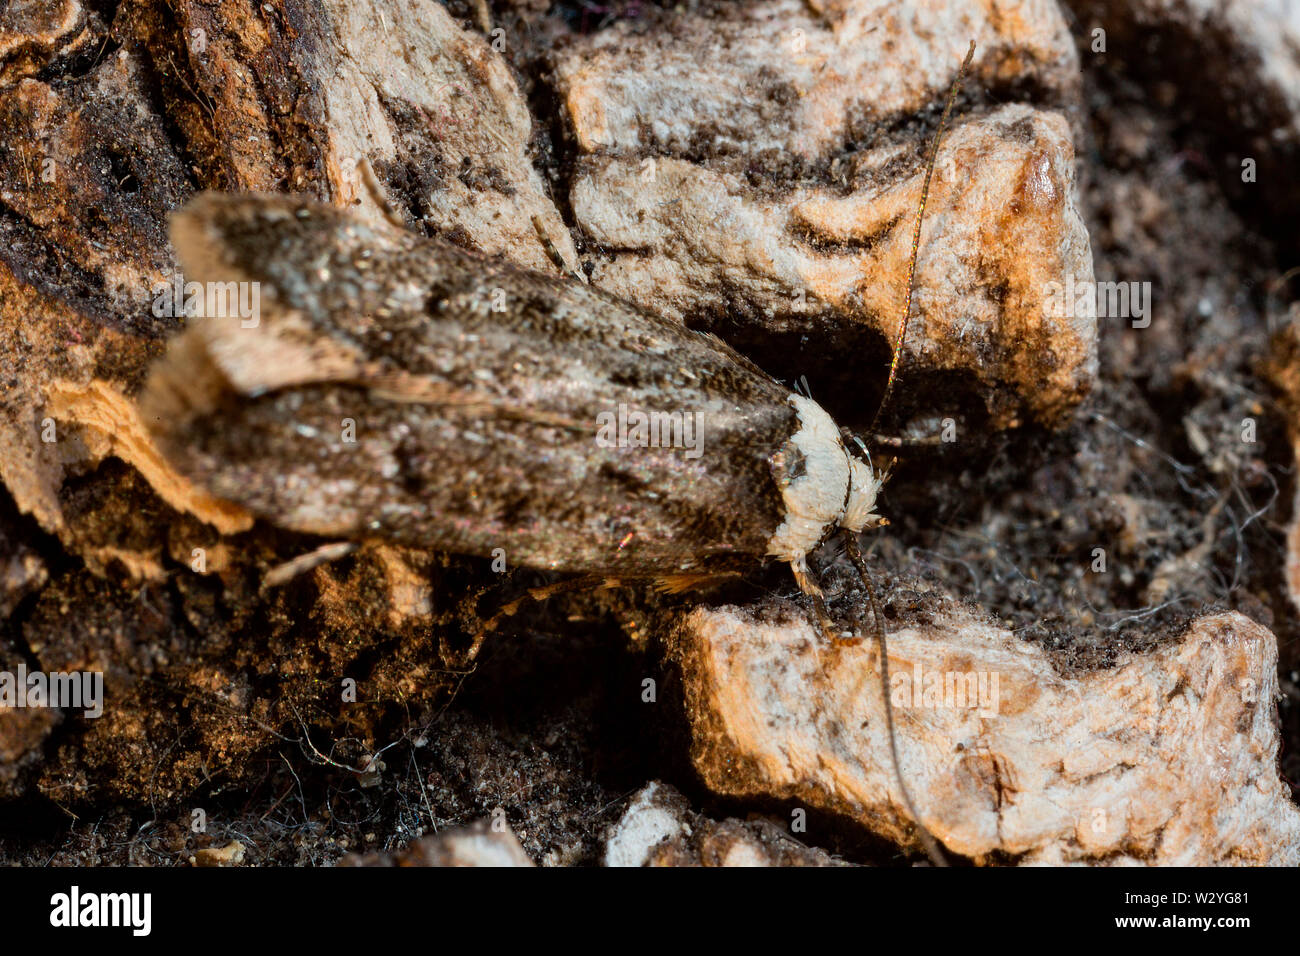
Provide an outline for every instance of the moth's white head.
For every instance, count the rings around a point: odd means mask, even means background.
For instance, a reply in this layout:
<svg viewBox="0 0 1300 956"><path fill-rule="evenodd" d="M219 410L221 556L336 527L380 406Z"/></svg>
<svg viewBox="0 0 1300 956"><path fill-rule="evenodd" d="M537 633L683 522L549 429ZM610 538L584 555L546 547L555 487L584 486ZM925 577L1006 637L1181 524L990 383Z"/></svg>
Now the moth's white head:
<svg viewBox="0 0 1300 956"><path fill-rule="evenodd" d="M797 394L791 394L788 399L797 412L801 427L774 456L773 471L784 500L785 518L768 542L768 554L790 562L798 569L804 568L806 555L816 547L828 530L838 526L857 532L875 522L874 507L881 483L869 466L847 453L835 422L815 401Z"/></svg>

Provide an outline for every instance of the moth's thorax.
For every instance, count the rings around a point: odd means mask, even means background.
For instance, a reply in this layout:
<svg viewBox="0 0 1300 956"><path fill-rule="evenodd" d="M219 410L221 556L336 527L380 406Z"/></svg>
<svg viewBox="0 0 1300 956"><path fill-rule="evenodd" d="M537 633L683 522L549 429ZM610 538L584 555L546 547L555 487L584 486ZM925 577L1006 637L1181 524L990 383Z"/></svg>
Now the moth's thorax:
<svg viewBox="0 0 1300 956"><path fill-rule="evenodd" d="M790 394L787 399L797 412L800 427L772 457L772 473L783 498L785 513L783 521L769 540L767 553L802 568L807 554L816 547L828 530L838 525L858 532L870 522L880 484L868 465L848 455L834 421L815 401L797 394Z"/></svg>

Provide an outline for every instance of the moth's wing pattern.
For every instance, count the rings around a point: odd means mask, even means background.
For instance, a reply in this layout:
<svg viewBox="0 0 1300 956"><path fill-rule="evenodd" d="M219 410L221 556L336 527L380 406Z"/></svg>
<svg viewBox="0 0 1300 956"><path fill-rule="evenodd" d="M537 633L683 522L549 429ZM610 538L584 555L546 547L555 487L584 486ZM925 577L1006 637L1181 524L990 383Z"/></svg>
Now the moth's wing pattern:
<svg viewBox="0 0 1300 956"><path fill-rule="evenodd" d="M172 233L188 281L258 283L261 309L256 326L235 316L196 318L154 369L141 403L165 454L186 475L279 526L345 537L379 536L410 545L486 556L503 547L512 563L549 569L653 575L708 570L762 554L784 511L769 460L798 427L786 390L720 342L589 287L525 270L436 241L365 222L341 211L290 197L204 194L174 217ZM618 443L618 418L635 427L637 413L675 416L679 448Z"/></svg>

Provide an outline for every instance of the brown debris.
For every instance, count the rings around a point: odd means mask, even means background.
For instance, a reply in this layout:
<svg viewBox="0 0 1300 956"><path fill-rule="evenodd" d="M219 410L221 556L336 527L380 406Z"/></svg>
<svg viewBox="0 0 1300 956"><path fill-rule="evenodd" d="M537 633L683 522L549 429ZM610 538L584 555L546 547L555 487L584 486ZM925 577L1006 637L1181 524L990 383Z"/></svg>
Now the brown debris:
<svg viewBox="0 0 1300 956"><path fill-rule="evenodd" d="M62 720L61 712L50 708L12 707L0 707L0 798L9 799L21 796L27 792L31 779L38 771L43 758L43 747L49 734ZM5 640L0 637L0 672L15 674L24 658Z"/></svg>
<svg viewBox="0 0 1300 956"><path fill-rule="evenodd" d="M165 214L189 194L188 181L160 119L146 106L147 92L138 62L127 50L119 50L73 81L55 87L30 78L0 89L0 129L22 129L25 134L0 150L0 375L7 384L0 397L0 478L19 507L76 550L76 530L68 528L59 495L63 480L118 449L160 477L161 464L132 432L110 435L133 415L122 393L129 393L177 319L152 315L152 286L171 275L171 258L166 245ZM109 437L85 440L74 423L80 417L109 430Z"/></svg>
<svg viewBox="0 0 1300 956"><path fill-rule="evenodd" d="M245 857L245 847L241 842L234 840L223 847L198 849L190 859L190 863L197 867L210 867L223 868L239 866L243 864Z"/></svg>
<svg viewBox="0 0 1300 956"><path fill-rule="evenodd" d="M141 420L135 404L106 382L97 380L80 387L63 382L52 383L48 390L47 412L59 422L74 423L83 427L80 452L96 462L113 455L135 468L161 498L178 511L188 512L224 534L238 533L252 527L252 516L237 505L213 497L178 473L159 453L147 427Z"/></svg>
<svg viewBox="0 0 1300 956"><path fill-rule="evenodd" d="M85 52L102 41L104 29L97 16L87 10L79 0L13 0L0 9L0 88L37 73L57 57L66 57Z"/></svg>
<svg viewBox="0 0 1300 956"><path fill-rule="evenodd" d="M1265 369L1274 385L1281 393L1283 408L1287 416L1288 430L1297 464L1300 465L1300 304L1292 307L1291 319L1274 338L1272 355ZM1285 564L1285 579L1290 600L1300 611L1300 483L1298 483L1287 534L1287 552Z"/></svg>
<svg viewBox="0 0 1300 956"><path fill-rule="evenodd" d="M17 529L0 524L0 621L7 619L27 596L40 590L48 580L48 570L45 562L37 551L19 539Z"/></svg>

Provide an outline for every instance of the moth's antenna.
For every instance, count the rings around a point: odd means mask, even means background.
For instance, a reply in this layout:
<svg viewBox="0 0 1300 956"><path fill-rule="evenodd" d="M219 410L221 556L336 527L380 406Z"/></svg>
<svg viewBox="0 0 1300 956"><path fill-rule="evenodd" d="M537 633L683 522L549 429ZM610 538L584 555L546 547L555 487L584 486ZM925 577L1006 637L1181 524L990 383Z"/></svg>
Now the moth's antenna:
<svg viewBox="0 0 1300 956"><path fill-rule="evenodd" d="M903 777L898 753L889 679L887 638L883 618L856 534L846 529L844 535L846 552L857 570L868 597L881 654L882 697L884 704L887 732L895 777L905 806L916 825L919 837L928 856L934 865L944 868L948 865L934 838L922 820ZM923 218L939 147L960 86L973 60L976 43L972 40L965 58L950 89L930 151L912 239L905 298L898 334L893 345L889 374L881 401L868 433L874 436L895 384L901 352L909 322Z"/></svg>
<svg viewBox="0 0 1300 956"><path fill-rule="evenodd" d="M919 206L913 233L904 306L897 336L893 345L891 361L885 390L868 434L874 434L887 404L895 381L902 348L909 322L922 223L932 177L940 143L960 86L972 62L976 43L972 40L966 56L950 89L940 121L931 147Z"/></svg>
<svg viewBox="0 0 1300 956"><path fill-rule="evenodd" d="M844 535L846 552L857 570L866 590L873 617L876 634L881 653L882 694L886 719L886 725L895 777L905 805L916 825L918 834L929 858L936 867L944 867L948 865L933 836L925 825L913 801L903 777L898 753L892 704L890 696L890 686L887 643L883 619L858 541L856 533L845 530Z"/></svg>

